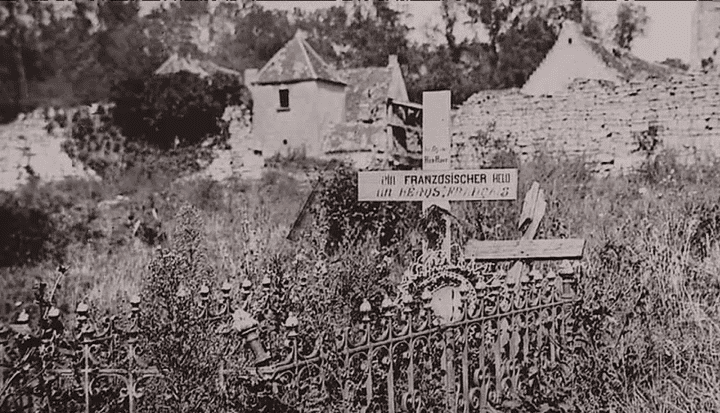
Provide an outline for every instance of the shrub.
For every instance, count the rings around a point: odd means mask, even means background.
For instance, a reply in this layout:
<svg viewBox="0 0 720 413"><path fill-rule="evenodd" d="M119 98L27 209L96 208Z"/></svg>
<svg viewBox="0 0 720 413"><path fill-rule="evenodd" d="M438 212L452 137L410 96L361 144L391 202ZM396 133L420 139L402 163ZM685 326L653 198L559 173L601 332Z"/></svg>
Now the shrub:
<svg viewBox="0 0 720 413"><path fill-rule="evenodd" d="M101 235L90 225L99 215L94 201L77 202L69 192L54 189L52 185L41 185L35 180L14 193L0 192L0 225L3 229L0 233L0 266L13 266L33 263L49 258L56 261L62 261L67 247L74 242L86 242Z"/></svg>
<svg viewBox="0 0 720 413"><path fill-rule="evenodd" d="M350 167L342 165L335 168L329 175L320 177L317 189L318 195L315 214L322 219L327 231L327 254L332 255L342 243L348 242L352 244L364 241L368 237L378 237L380 246L402 245L405 237L410 235L420 225L421 213L420 203L414 202L358 202L358 188L357 171Z"/></svg>
<svg viewBox="0 0 720 413"><path fill-rule="evenodd" d="M197 304L195 295L203 285L211 286L214 280L214 274L206 259L201 223L197 210L190 206L184 206L178 214L178 229L173 235L172 248L160 250L150 265L150 275L143 285L143 300L145 304L142 311L143 334L148 362L164 372L167 398L164 402L157 401L178 412L207 412L216 411L222 401L221 393L215 386L215 378L218 372L218 362L226 349L222 347L220 336L207 320L197 319Z"/></svg>
<svg viewBox="0 0 720 413"><path fill-rule="evenodd" d="M125 157L126 143L118 128L112 125L110 115L94 115L84 108L73 115L69 138L62 145L63 149L72 159L80 161L104 179L112 178L119 175L124 168L123 162Z"/></svg>
<svg viewBox="0 0 720 413"><path fill-rule="evenodd" d="M111 99L116 105L112 110L114 122L128 138L150 143L161 148L172 148L177 138L181 147L201 143L207 136L218 135L222 132L221 121L226 106L243 105L249 108L249 98L246 90L238 78L218 73L207 80L191 73L183 71L177 73L153 76L150 80L135 78L121 82L111 91Z"/></svg>

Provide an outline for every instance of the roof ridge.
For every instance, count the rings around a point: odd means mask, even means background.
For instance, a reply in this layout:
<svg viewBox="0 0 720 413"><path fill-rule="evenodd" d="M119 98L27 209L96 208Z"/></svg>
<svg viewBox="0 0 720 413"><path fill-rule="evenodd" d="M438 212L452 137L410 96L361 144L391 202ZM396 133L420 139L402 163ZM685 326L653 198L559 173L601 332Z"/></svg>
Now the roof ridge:
<svg viewBox="0 0 720 413"><path fill-rule="evenodd" d="M309 67L313 78L315 79L319 79L317 72L314 67L311 60L310 59L309 54L306 48L306 43L302 37L296 35L295 39L299 42L302 51L307 63ZM308 44L307 46L311 49L312 49Z"/></svg>

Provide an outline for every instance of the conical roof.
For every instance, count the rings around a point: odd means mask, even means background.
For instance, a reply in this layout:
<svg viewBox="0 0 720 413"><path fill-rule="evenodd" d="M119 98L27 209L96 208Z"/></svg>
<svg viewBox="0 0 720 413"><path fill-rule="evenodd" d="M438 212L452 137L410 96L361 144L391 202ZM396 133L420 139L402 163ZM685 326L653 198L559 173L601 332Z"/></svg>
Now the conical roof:
<svg viewBox="0 0 720 413"><path fill-rule="evenodd" d="M334 71L305 40L305 35L302 31L298 30L293 38L276 53L259 72L256 84L289 83L310 80L321 80L345 85L345 83Z"/></svg>

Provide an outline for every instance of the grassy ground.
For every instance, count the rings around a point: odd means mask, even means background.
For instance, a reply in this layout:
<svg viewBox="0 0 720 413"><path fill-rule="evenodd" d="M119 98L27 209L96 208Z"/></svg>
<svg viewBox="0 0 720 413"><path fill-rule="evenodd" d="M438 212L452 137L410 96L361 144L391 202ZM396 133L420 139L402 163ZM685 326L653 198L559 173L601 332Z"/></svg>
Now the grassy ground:
<svg viewBox="0 0 720 413"><path fill-rule="evenodd" d="M582 237L589 241L580 286L584 301L578 316L588 339L578 357L572 392L581 411L667 412L720 411L720 317L718 300L720 288L720 164L690 169L675 165L671 156L664 156L634 176L594 178L578 163L560 163L543 160L520 167L520 200L533 181L538 181L547 194L549 206L538 238ZM187 200L202 210L209 261L219 278L238 282L244 275L244 267L257 251L270 257L296 253L299 246L284 239L310 188L282 172L270 171L260 183L235 182L220 184L205 181L161 188L149 187L132 195L132 201L141 205L152 193L164 228L171 232L174 214L182 202ZM88 243L71 244L64 263L70 270L62 281L59 301L67 311L82 300L109 310L137 291L153 255L153 249L137 240L114 245L103 239ZM459 203L452 208L464 223L462 236L492 239L516 237L515 227L521 201L492 203ZM9 303L27 298L35 280L55 281L54 263L42 262L34 265L0 270L0 301Z"/></svg>

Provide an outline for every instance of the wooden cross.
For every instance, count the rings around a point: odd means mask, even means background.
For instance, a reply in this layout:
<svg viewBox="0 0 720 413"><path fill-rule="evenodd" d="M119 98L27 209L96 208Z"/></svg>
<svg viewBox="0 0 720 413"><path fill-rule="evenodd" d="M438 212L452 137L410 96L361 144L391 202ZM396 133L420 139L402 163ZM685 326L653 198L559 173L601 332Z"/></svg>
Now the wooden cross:
<svg viewBox="0 0 720 413"><path fill-rule="evenodd" d="M484 241L472 240L468 241L465 248L465 258L488 261L499 261L518 260L513 265L508 273L507 284L512 285L518 285L522 275L529 270L528 260L554 260L577 259L582 258L585 244L585 239L579 239L535 240L538 228L546 210L546 203L544 190L540 189L539 184L535 181L525 197L522 211L518 224L522 234L519 240Z"/></svg>
<svg viewBox="0 0 720 413"><path fill-rule="evenodd" d="M423 92L423 171L369 171L359 172L358 181L358 201L422 201L424 213L434 204L446 211L450 211L450 201L485 200L517 200L517 169L498 169L452 170L450 166L450 111L451 95L450 91ZM451 244L449 217L446 215L443 251L449 261Z"/></svg>

